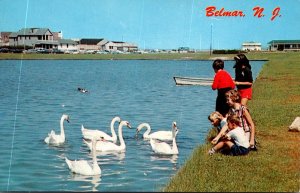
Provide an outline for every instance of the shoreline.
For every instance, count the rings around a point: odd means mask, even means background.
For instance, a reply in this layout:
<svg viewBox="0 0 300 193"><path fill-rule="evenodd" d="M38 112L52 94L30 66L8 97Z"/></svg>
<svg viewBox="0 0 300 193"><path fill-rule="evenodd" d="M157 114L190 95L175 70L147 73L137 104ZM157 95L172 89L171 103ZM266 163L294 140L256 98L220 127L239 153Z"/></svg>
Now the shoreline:
<svg viewBox="0 0 300 193"><path fill-rule="evenodd" d="M300 132L290 132L288 127L300 113L300 91L299 87L300 77L300 57L299 53L285 53L284 55L280 54L271 54L267 57L268 61L263 66L253 86L253 99L249 101L249 108L256 127L256 135L258 142L258 151L252 151L246 156L227 156L219 153L209 157L207 153L212 146L208 141L206 143L195 148L191 156L172 178L162 191L167 192L181 191L186 192L288 192L298 192L299 188L300 172L299 173L300 163ZM248 58L263 57L267 55L256 55L246 54ZM208 139L210 133L208 133L207 138Z"/></svg>

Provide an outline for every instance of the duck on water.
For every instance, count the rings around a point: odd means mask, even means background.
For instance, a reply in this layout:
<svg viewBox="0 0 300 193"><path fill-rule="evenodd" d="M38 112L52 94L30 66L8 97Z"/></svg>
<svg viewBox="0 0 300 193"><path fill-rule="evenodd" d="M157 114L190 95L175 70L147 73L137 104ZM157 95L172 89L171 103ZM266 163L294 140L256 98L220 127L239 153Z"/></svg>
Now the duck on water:
<svg viewBox="0 0 300 193"><path fill-rule="evenodd" d="M87 93L89 91L87 89L78 87L78 91L82 93Z"/></svg>

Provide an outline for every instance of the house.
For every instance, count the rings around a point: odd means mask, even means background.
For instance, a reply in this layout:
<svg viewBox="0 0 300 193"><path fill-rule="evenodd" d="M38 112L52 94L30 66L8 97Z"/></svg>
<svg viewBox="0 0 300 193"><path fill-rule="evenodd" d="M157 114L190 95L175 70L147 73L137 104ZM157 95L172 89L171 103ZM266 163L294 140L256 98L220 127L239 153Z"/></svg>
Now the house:
<svg viewBox="0 0 300 193"><path fill-rule="evenodd" d="M5 38L8 39L8 46L23 46L35 48L52 49L56 49L64 51L72 51L76 50L77 51L82 50L86 51L87 50L91 51L104 50L112 52L115 51L120 51L129 52L138 50L138 48L135 44L126 42L110 41L103 39L104 38L98 39L86 38L73 40L71 39L63 39L61 31L57 32L53 32L47 28L24 28L16 32L12 32L8 34L4 35L1 34L1 44Z"/></svg>
<svg viewBox="0 0 300 193"><path fill-rule="evenodd" d="M273 40L269 42L268 41L269 46L269 50L272 51L300 51L300 40Z"/></svg>
<svg viewBox="0 0 300 193"><path fill-rule="evenodd" d="M9 44L9 35L12 33L10 32L0 32L0 46L8 46Z"/></svg>
<svg viewBox="0 0 300 193"><path fill-rule="evenodd" d="M119 51L126 52L130 52L137 51L138 49L137 45L136 45L132 43L125 42L119 41L109 41L101 45L101 50L106 50L112 52Z"/></svg>
<svg viewBox="0 0 300 193"><path fill-rule="evenodd" d="M53 37L53 33L47 28L24 28L16 32L12 32L9 37L9 45L12 46L25 46L48 48L47 49L53 48L53 41L54 41Z"/></svg>
<svg viewBox="0 0 300 193"><path fill-rule="evenodd" d="M132 51L136 51L138 48L135 44L126 42L115 41L111 41L101 38L102 39L83 38L78 41L78 46L79 50L98 50L103 51L105 50L110 52L119 51L128 52Z"/></svg>
<svg viewBox="0 0 300 193"><path fill-rule="evenodd" d="M65 52L66 51L77 51L78 49L78 43L70 39L60 39L57 41L57 45L56 49L61 50Z"/></svg>
<svg viewBox="0 0 300 193"><path fill-rule="evenodd" d="M35 48L54 49L59 49L63 51L70 50L77 50L77 44L75 41L66 39L62 39L62 32L52 32L47 28L24 28L16 32L12 32L9 36L9 45L12 46L27 46Z"/></svg>
<svg viewBox="0 0 300 193"><path fill-rule="evenodd" d="M242 50L245 51L261 51L261 43L255 42L244 42L242 45Z"/></svg>
<svg viewBox="0 0 300 193"><path fill-rule="evenodd" d="M102 38L102 39L85 38L78 40L78 49L81 50L101 50L101 45L107 42L108 41Z"/></svg>

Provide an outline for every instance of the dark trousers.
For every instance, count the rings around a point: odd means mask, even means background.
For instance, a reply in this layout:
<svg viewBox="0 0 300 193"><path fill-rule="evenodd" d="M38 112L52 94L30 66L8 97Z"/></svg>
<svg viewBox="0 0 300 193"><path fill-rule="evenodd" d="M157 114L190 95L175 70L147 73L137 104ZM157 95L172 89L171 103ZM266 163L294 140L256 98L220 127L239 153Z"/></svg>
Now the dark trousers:
<svg viewBox="0 0 300 193"><path fill-rule="evenodd" d="M230 90L233 89L229 87L227 88L218 89L218 94L216 100L216 106L215 110L222 114L225 117L228 112L230 107L229 106L226 101L226 98L225 93Z"/></svg>

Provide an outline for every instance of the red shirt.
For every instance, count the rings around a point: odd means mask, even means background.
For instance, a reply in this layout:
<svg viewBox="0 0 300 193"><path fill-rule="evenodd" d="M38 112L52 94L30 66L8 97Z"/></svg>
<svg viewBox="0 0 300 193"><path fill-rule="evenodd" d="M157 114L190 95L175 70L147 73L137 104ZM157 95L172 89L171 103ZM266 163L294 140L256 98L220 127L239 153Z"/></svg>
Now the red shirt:
<svg viewBox="0 0 300 193"><path fill-rule="evenodd" d="M235 88L235 85L231 76L227 71L220 69L215 75L213 82L212 87L213 90L225 88L227 88L229 87L233 89Z"/></svg>

